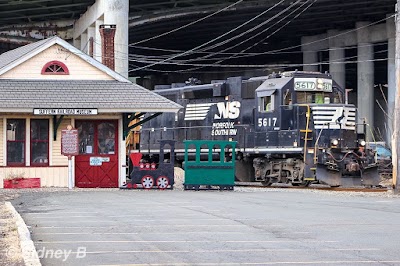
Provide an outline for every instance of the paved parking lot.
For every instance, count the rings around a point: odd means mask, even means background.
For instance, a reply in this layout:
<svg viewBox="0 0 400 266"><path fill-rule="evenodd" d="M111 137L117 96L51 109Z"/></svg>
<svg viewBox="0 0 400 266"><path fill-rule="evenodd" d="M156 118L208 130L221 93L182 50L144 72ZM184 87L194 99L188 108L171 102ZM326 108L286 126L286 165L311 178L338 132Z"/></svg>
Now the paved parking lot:
<svg viewBox="0 0 400 266"><path fill-rule="evenodd" d="M400 258L398 242L400 238L400 198L348 196L297 191L271 190L265 192L171 191L127 191L111 190L107 191L80 191L48 193L44 192L24 194L13 202L32 232L32 237L43 265L249 265L400 265Z"/></svg>

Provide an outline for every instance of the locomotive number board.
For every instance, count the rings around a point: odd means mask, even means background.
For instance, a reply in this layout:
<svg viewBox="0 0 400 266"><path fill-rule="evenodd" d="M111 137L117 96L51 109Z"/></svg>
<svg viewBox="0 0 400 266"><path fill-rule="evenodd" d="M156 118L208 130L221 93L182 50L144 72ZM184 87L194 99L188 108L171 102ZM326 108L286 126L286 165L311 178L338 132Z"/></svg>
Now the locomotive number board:
<svg viewBox="0 0 400 266"><path fill-rule="evenodd" d="M316 78L295 78L294 81L294 90L299 91L315 91L332 92L332 80L330 79Z"/></svg>

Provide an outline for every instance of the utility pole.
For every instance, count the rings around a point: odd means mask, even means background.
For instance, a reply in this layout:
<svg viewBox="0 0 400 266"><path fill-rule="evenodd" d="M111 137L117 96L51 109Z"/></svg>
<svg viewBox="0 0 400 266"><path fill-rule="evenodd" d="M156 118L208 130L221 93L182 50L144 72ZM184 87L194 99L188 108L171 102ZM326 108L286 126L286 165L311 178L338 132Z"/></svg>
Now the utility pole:
<svg viewBox="0 0 400 266"><path fill-rule="evenodd" d="M400 171L399 167L398 156L400 153L400 147L398 138L400 137L400 0L397 0L395 21L396 27L396 45L395 58L396 88L395 99L394 122L394 127L392 139L392 151L393 173L393 185L394 193L397 194L399 193L399 181L398 174Z"/></svg>

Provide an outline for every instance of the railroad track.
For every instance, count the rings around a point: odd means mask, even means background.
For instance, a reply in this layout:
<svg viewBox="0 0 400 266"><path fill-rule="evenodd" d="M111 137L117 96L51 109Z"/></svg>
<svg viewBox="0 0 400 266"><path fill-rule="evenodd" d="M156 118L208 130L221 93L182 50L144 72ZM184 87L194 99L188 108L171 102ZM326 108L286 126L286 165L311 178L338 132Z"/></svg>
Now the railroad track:
<svg viewBox="0 0 400 266"><path fill-rule="evenodd" d="M287 185L282 185L274 184L271 186L267 187L258 182L235 182L235 186L240 187L262 188L278 188L293 189L314 190L340 191L349 192L387 192L388 188L375 188L355 187L332 187L321 185L311 185L307 187L303 187Z"/></svg>

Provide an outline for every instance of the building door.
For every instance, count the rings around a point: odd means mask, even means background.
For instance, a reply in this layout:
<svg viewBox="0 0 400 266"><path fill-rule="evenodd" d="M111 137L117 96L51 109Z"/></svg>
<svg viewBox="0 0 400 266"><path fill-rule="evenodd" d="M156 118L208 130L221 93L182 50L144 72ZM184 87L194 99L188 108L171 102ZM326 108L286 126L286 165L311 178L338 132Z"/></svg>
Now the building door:
<svg viewBox="0 0 400 266"><path fill-rule="evenodd" d="M117 121L85 121L77 120L75 124L79 135L79 155L75 157L75 186L85 188L90 188L101 187L103 188L118 187L118 134Z"/></svg>

